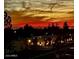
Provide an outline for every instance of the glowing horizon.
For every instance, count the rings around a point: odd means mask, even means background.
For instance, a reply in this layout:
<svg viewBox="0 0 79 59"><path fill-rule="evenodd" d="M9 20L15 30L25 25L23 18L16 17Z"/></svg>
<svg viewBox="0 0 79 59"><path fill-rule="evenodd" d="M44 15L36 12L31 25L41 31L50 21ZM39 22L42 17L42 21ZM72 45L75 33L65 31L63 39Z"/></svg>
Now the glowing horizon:
<svg viewBox="0 0 79 59"><path fill-rule="evenodd" d="M73 7L74 3L73 4L74 0L5 0L5 9L11 17L12 19L13 28L16 28L24 26L26 24L30 24L31 21L32 26L37 26L37 27L41 26L42 28L43 24L45 26L50 23L57 22L61 23L65 21L69 21L67 22L71 24L68 26L74 26L74 5ZM63 26L61 25L60 25L61 27ZM53 6L54 4L54 8ZM52 10L51 8L52 6Z"/></svg>

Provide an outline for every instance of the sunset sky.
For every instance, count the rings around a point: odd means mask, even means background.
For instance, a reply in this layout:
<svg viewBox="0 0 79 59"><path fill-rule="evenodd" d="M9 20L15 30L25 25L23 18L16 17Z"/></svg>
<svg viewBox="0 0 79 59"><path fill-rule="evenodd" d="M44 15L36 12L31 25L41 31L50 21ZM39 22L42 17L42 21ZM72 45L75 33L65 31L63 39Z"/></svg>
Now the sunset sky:
<svg viewBox="0 0 79 59"><path fill-rule="evenodd" d="M26 24L32 25L34 27L44 27L48 26L49 23L58 23L59 26L62 27L65 20L66 21L67 21L69 26L73 26L74 24L73 25L74 21L74 8L73 4L74 6L74 1L72 0L4 0L5 2L5 10L7 10L8 14L11 16L12 20L13 29L14 28L16 28L24 26Z"/></svg>

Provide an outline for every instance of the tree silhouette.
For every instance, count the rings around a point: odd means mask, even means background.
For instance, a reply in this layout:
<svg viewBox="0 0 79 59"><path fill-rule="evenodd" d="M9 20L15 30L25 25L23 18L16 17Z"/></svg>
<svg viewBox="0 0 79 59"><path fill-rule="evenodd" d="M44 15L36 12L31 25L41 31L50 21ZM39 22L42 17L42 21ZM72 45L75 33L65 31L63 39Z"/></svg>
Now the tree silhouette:
<svg viewBox="0 0 79 59"><path fill-rule="evenodd" d="M67 22L64 22L64 29L67 30L68 30L68 26Z"/></svg>
<svg viewBox="0 0 79 59"><path fill-rule="evenodd" d="M7 12L5 10L4 15L4 28L11 28L12 26L11 21L11 17L7 15Z"/></svg>

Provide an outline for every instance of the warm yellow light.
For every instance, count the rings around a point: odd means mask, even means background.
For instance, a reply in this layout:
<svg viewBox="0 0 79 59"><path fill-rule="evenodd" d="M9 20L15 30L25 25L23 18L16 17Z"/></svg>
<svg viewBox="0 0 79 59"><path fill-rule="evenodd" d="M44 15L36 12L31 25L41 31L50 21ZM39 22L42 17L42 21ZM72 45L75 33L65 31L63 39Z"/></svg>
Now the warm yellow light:
<svg viewBox="0 0 79 59"><path fill-rule="evenodd" d="M40 45L40 42L37 42L37 45Z"/></svg>
<svg viewBox="0 0 79 59"><path fill-rule="evenodd" d="M46 43L47 46L49 43Z"/></svg>
<svg viewBox="0 0 79 59"><path fill-rule="evenodd" d="M49 43L49 41L47 41L46 45L50 44Z"/></svg>
<svg viewBox="0 0 79 59"><path fill-rule="evenodd" d="M31 43L31 40L28 40L28 43Z"/></svg>
<svg viewBox="0 0 79 59"><path fill-rule="evenodd" d="M38 47L39 46L43 46L42 42L37 42Z"/></svg>
<svg viewBox="0 0 79 59"><path fill-rule="evenodd" d="M42 46L41 42L40 45L41 46Z"/></svg>

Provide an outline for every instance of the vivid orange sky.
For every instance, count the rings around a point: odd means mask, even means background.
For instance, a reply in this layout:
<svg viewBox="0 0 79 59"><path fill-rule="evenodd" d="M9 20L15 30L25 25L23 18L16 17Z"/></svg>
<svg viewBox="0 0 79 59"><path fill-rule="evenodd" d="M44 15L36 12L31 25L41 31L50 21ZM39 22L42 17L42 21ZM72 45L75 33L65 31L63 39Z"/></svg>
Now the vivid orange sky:
<svg viewBox="0 0 79 59"><path fill-rule="evenodd" d="M44 0L46 1L40 0L4 0L5 2L5 9L11 17L12 21L13 28L17 28L22 27L26 24L28 24L34 27L46 27L50 24L52 23L56 23L59 25L57 26L63 27L63 23L66 21L67 21L69 26L71 27L74 26L74 5L73 7L74 3L73 5L74 1L72 0Z"/></svg>
<svg viewBox="0 0 79 59"><path fill-rule="evenodd" d="M59 27L60 26L62 28L65 21L67 21L69 27L70 25L70 27L74 26L74 17L64 18L66 17L53 18L55 19L51 18L46 19L46 17L45 16L37 17L31 17L31 15L21 16L21 15L23 12L19 12L13 11L15 12L11 11L13 12L8 12L8 13L11 17L12 18L12 22L13 28L17 28L22 27L26 24L28 24L34 27L46 27L50 24L55 23L57 23ZM24 12L24 13L25 13L26 12Z"/></svg>

